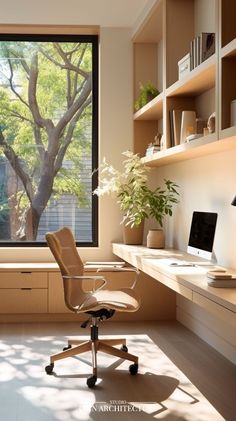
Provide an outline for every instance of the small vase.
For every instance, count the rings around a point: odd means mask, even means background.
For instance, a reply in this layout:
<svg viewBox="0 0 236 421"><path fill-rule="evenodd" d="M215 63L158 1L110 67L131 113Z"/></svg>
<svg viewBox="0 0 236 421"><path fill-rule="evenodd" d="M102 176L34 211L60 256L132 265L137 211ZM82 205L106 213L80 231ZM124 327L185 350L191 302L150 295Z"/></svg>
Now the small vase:
<svg viewBox="0 0 236 421"><path fill-rule="evenodd" d="M165 240L164 231L161 229L151 229L153 230L149 230L147 237L147 247L150 248L164 248L165 244Z"/></svg>
<svg viewBox="0 0 236 421"><path fill-rule="evenodd" d="M144 221L143 220L140 225L132 227L130 225L126 226L127 225L123 224L123 234L124 244L131 245L139 245L143 243Z"/></svg>

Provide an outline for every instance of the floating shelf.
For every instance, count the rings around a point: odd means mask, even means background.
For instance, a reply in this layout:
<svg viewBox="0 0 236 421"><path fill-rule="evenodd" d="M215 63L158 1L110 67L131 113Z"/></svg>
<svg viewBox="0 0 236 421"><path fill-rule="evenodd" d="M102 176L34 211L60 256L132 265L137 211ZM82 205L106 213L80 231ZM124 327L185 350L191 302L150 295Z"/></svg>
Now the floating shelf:
<svg viewBox="0 0 236 421"><path fill-rule="evenodd" d="M194 69L185 77L179 80L169 87L166 91L166 96L172 96L185 95L189 96L198 95L205 91L210 89L215 86L216 71L216 57L217 56L213 55Z"/></svg>
<svg viewBox="0 0 236 421"><path fill-rule="evenodd" d="M236 38L233 40L224 47L221 50L221 54L220 52L221 58L228 57L236 57Z"/></svg>
<svg viewBox="0 0 236 421"><path fill-rule="evenodd" d="M166 165L186 160L191 159L210 154L221 152L232 149L236 148L236 132L231 130L231 135L229 138L229 132L224 135L228 137L224 139L217 140L216 134L212 134L192 141L188 143L186 143L172 147L156 153L151 157L143 157L142 160L147 166L153 167L157 167ZM224 130L226 131L230 129Z"/></svg>
<svg viewBox="0 0 236 421"><path fill-rule="evenodd" d="M163 108L163 93L161 93L134 114L134 120L157 120L161 118L162 118Z"/></svg>

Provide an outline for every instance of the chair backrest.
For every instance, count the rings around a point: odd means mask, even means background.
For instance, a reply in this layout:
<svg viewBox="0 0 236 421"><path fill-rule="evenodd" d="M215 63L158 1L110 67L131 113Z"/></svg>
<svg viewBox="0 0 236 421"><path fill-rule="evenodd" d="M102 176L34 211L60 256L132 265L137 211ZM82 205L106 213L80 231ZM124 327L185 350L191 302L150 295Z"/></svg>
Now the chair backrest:
<svg viewBox="0 0 236 421"><path fill-rule="evenodd" d="M64 227L59 230L54 232L50 232L46 233L46 238L48 245L58 264L61 272L62 276L82 276L84 272L84 266L82 261L78 253L74 237L71 231L68 227ZM70 310L75 311L74 307L82 304L85 300L88 295L83 289L82 279L69 279L63 278L64 294L65 303Z"/></svg>

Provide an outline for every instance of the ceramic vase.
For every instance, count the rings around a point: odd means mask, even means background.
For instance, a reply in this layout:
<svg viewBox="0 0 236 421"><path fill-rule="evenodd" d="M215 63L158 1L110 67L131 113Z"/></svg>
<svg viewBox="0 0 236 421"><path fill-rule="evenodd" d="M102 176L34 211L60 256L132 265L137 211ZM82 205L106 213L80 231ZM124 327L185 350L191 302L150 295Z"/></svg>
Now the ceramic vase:
<svg viewBox="0 0 236 421"><path fill-rule="evenodd" d="M164 248L165 244L165 240L164 231L161 229L151 229L153 230L149 230L147 237L147 247L150 248Z"/></svg>
<svg viewBox="0 0 236 421"><path fill-rule="evenodd" d="M136 245L140 245L143 244L143 240L144 224L144 220L140 225L132 227L130 225L126 226L127 225L123 224L123 236L124 244Z"/></svg>

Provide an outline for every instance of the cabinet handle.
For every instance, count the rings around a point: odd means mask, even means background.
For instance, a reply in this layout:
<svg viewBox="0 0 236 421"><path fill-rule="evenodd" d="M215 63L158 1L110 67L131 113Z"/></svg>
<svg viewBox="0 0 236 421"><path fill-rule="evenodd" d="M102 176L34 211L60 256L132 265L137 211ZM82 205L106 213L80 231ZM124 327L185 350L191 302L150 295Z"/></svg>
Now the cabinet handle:
<svg viewBox="0 0 236 421"><path fill-rule="evenodd" d="M32 288L26 288L28 287L24 288L21 288L21 290L32 290Z"/></svg>
<svg viewBox="0 0 236 421"><path fill-rule="evenodd" d="M19 273L26 274L31 274L33 272L29 271L22 271Z"/></svg>

